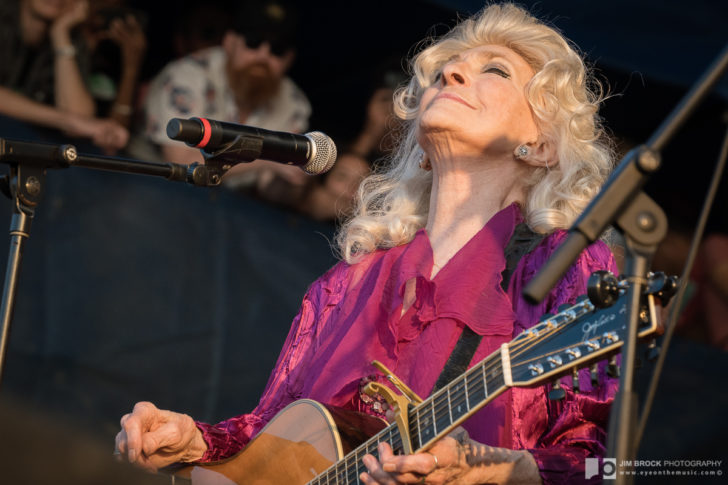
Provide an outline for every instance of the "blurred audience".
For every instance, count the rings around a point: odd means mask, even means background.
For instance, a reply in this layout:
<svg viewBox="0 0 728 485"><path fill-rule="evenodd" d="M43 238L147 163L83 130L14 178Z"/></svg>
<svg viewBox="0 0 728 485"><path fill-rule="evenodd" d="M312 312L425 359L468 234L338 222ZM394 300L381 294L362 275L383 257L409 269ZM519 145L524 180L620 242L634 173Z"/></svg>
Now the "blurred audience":
<svg viewBox="0 0 728 485"><path fill-rule="evenodd" d="M294 61L296 41L296 14L291 5L277 0L242 2L232 17L232 28L224 33L221 45L205 48L170 63L151 82L145 103L146 115L146 135L161 148L161 155L164 160L179 163L203 161L199 150L169 139L166 134L166 125L171 118L207 117L218 120L240 123L277 131L302 132L306 130L311 110L310 104L305 95L286 74ZM224 177L223 182L227 187L251 192L268 201L292 207L299 207L313 179L297 168L265 161L237 164Z"/></svg>
<svg viewBox="0 0 728 485"><path fill-rule="evenodd" d="M173 26L172 38L174 58L180 58L201 50L222 45L223 36L231 27L230 15L227 6L219 0L202 4L198 2L187 0L180 0L180 14Z"/></svg>
<svg viewBox="0 0 728 485"><path fill-rule="evenodd" d="M356 193L362 180L370 173L375 163L389 152L397 135L398 121L393 112L393 97L395 89L407 79L398 64L391 63L383 70L374 84L374 89L367 104L364 125L353 141L344 147L329 173L310 190L305 205L305 212L315 219L332 221L350 215L353 208Z"/></svg>
<svg viewBox="0 0 728 485"><path fill-rule="evenodd" d="M95 0L92 4L92 10L84 30L84 38L91 52L89 84L91 93L96 101L98 112L115 120L127 128L130 128L136 106L137 93L143 62L147 47L147 38L145 32L148 16L142 11L129 8L125 0Z"/></svg>
<svg viewBox="0 0 728 485"><path fill-rule="evenodd" d="M713 232L705 237L698 251L694 266L688 281L688 288L682 304L683 311L678 320L676 331L682 335L728 351L728 234ZM689 252L692 234L687 230L682 230L678 227L669 230L668 235L661 244L651 267L669 274L682 275L682 271Z"/></svg>
<svg viewBox="0 0 728 485"><path fill-rule="evenodd" d="M128 130L112 119L96 119L95 103L85 83L88 70L88 52L77 28L88 16L90 3L86 0L5 0L0 5L0 123L0 132L3 137L55 141L61 135L88 139L109 154L124 146L128 139Z"/></svg>

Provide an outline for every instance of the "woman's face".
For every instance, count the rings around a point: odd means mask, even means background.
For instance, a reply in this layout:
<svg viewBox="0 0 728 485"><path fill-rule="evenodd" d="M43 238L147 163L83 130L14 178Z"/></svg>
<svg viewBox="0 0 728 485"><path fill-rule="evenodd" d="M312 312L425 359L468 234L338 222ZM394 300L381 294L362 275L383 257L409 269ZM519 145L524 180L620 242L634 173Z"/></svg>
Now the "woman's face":
<svg viewBox="0 0 728 485"><path fill-rule="evenodd" d="M484 45L464 51L450 59L443 67L436 82L425 90L419 108L417 137L420 144L431 156L469 156L480 157L505 156L512 157L516 147L524 143L537 141L538 130L525 95L525 86L534 75L533 68L518 54L509 48L498 45Z"/></svg>

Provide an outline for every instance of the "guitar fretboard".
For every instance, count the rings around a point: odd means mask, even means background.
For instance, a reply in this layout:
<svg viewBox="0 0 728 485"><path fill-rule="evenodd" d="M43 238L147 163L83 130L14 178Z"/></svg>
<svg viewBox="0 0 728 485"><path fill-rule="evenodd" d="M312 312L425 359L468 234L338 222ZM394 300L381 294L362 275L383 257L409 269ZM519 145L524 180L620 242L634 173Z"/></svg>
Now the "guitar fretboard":
<svg viewBox="0 0 728 485"><path fill-rule="evenodd" d="M505 386L499 352L496 352L467 371L463 375L435 393L419 405L408 410L409 427L412 449L416 451L422 449L465 420L503 390ZM342 485L360 483L358 475L367 470L362 461L363 456L370 454L378 458L378 445L382 442L390 443L396 455L404 452L401 434L396 424L392 424L368 440L310 482L311 485L330 484Z"/></svg>

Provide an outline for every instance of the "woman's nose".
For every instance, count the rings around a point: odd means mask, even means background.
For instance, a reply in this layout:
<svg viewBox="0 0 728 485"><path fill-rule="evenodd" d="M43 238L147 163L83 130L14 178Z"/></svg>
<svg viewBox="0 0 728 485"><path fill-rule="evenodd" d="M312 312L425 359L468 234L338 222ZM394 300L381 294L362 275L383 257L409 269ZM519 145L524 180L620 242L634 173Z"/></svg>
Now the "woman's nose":
<svg viewBox="0 0 728 485"><path fill-rule="evenodd" d="M463 62L451 62L446 64L443 70L443 74L442 79L444 84L456 84L465 85L469 84L469 78Z"/></svg>

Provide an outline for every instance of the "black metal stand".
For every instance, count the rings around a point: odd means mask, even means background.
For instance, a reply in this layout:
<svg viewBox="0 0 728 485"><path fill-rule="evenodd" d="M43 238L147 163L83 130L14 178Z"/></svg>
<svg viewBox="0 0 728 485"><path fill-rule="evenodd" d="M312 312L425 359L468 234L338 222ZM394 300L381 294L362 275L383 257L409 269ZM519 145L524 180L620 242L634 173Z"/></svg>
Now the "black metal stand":
<svg viewBox="0 0 728 485"><path fill-rule="evenodd" d="M617 458L617 465L636 455L637 396L633 388L639 309L638 303L655 249L666 233L667 225L664 211L641 190L651 174L659 168L660 162L658 153L706 95L728 66L728 45L643 147L639 147L626 155L608 181L571 228L565 241L523 290L524 298L534 303L542 301L586 246L598 239L608 226L613 225L624 234L627 248L625 275L633 281L630 287L630 327L628 339L623 343L620 388L613 405L610 419L607 457ZM633 483L633 476L616 473L616 484Z"/></svg>
<svg viewBox="0 0 728 485"><path fill-rule="evenodd" d="M640 300L645 288L645 278L658 245L666 235L668 226L666 217L661 208L641 191L624 213L617 219L615 226L624 235L626 250L624 275L631 283L628 290L629 326L627 337L623 344L619 391L615 396L609 422L607 456L615 458L618 465L636 455L635 436L638 408L638 396L633 387L638 342L637 338L640 320ZM617 475L617 483L631 483L633 480L631 476Z"/></svg>
<svg viewBox="0 0 728 485"><path fill-rule="evenodd" d="M120 158L79 154L73 145L54 145L4 139L0 139L0 162L10 165L10 172L2 181L2 190L13 202L13 214L10 226L10 248L0 311L2 319L0 323L0 385L1 385L15 301L24 245L30 235L31 225L35 210L41 200L44 190L47 170L72 167L81 167L127 173L158 176L174 181L186 182L198 186L215 186L220 184L222 176L230 165L210 157L205 164L194 163L188 166L174 163L156 163Z"/></svg>

